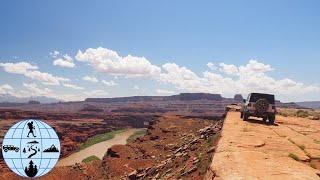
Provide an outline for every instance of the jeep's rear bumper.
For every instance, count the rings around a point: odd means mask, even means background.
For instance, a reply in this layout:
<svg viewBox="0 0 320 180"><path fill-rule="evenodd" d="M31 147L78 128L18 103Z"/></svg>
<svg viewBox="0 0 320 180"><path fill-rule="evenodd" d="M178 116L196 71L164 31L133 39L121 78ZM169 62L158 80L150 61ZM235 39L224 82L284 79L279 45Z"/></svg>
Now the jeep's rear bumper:
<svg viewBox="0 0 320 180"><path fill-rule="evenodd" d="M254 111L250 110L247 110L246 113L247 114L250 116L258 117L261 118L266 117L275 116L275 113L271 112L262 112L264 113L259 112L252 110Z"/></svg>

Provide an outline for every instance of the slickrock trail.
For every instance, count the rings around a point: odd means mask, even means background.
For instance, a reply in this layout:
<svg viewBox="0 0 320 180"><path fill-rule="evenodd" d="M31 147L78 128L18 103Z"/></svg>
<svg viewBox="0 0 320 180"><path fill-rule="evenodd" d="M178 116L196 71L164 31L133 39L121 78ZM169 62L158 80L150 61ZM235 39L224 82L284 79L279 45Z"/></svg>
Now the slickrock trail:
<svg viewBox="0 0 320 180"><path fill-rule="evenodd" d="M304 118L276 116L276 124L272 125L265 123L261 120L251 118L247 121L241 120L239 112L229 112L225 120L220 139L210 167L210 171L206 174L206 179L226 180L271 179L291 180L296 179L311 180L320 179L320 165L319 161L320 157L320 121L315 121ZM291 153L300 159L297 161L287 156ZM311 162L317 169L310 167Z"/></svg>
<svg viewBox="0 0 320 180"><path fill-rule="evenodd" d="M89 147L78 152L74 153L67 157L63 159L58 161L57 166L66 166L73 165L77 163L81 163L82 160L90 156L94 155L101 159L102 159L107 150L114 145L123 145L127 143L126 140L134 133L140 129L130 129L122 133L116 134L114 138L100 143L95 144Z"/></svg>

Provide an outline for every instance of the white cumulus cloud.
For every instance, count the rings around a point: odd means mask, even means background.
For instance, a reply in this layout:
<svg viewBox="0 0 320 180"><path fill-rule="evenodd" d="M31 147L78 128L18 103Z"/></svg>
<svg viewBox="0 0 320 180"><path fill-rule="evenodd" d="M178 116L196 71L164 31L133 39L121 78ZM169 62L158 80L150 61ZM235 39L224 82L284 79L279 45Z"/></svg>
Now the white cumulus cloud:
<svg viewBox="0 0 320 180"><path fill-rule="evenodd" d="M0 67L3 67L5 71L9 73L22 74L27 77L40 81L44 84L47 85L59 85L60 83L60 81L71 81L67 78L59 77L58 76L54 76L51 74L45 72L41 72L37 70L39 68L35 65L31 65L30 63L24 62L21 62L17 63L0 63Z"/></svg>
<svg viewBox="0 0 320 180"><path fill-rule="evenodd" d="M64 67L71 68L75 67L75 64L73 62L64 60L64 59L59 58L59 59L53 61L53 65L58 66Z"/></svg>
<svg viewBox="0 0 320 180"><path fill-rule="evenodd" d="M56 60L53 61L53 65L58 66L69 68L74 68L75 66L74 61L73 63L73 58L68 55L69 54L61 55L60 54L58 51L55 51L49 54ZM55 58L58 58L59 59L57 59ZM57 57L61 57L59 58Z"/></svg>
<svg viewBox="0 0 320 180"><path fill-rule="evenodd" d="M85 88L81 87L71 84L64 83L63 86L71 88L77 90L81 90Z"/></svg>
<svg viewBox="0 0 320 180"><path fill-rule="evenodd" d="M5 71L9 73L24 74L29 70L35 70L39 68L35 65L31 65L30 63L24 62L20 62L18 63L0 63L0 66L4 68Z"/></svg>
<svg viewBox="0 0 320 180"><path fill-rule="evenodd" d="M33 83L27 84L29 83L23 83L23 85L28 91L29 92L24 92L24 96L43 96L51 98L54 98L59 100L72 101L83 101L85 98L80 94L58 94L54 93L51 89L46 88L42 88L37 85L38 84Z"/></svg>
<svg viewBox="0 0 320 180"><path fill-rule="evenodd" d="M162 66L162 67L166 72L167 73L162 73L160 77L160 80L164 82L173 84L179 89L189 90L189 91L193 92L197 92L201 91L201 83L202 85L201 78L200 78L193 72L185 67L179 67L177 64L173 63L167 63Z"/></svg>
<svg viewBox="0 0 320 180"><path fill-rule="evenodd" d="M42 89L38 87L35 83L27 84L28 83L23 83L23 86L30 91L33 96L41 96L52 97L53 95L52 93L53 91L47 88Z"/></svg>
<svg viewBox="0 0 320 180"><path fill-rule="evenodd" d="M24 75L29 78L41 81L43 84L48 85L59 85L60 83L60 81L71 81L68 78L56 77L51 74L43 72L37 71L27 71Z"/></svg>
<svg viewBox="0 0 320 180"><path fill-rule="evenodd" d="M253 92L259 92L272 93L278 95L290 95L303 94L318 91L320 90L319 86L306 85L301 82L298 82L288 78L278 80L271 77L266 74L274 69L271 66L261 63L256 60L251 60L245 65L237 67L234 65L229 65L222 63L220 64L221 70L227 77L220 74L207 71L203 72L201 77L185 67L181 67L173 63L167 63L162 66L166 72L161 74L160 80L163 82L172 84L178 89L190 92L196 92L219 93L225 96L232 96L237 93L246 94ZM235 76L234 80L228 77L228 76Z"/></svg>
<svg viewBox="0 0 320 180"><path fill-rule="evenodd" d="M99 80L97 78L93 77L92 77L87 76L83 77L83 80L94 82L98 82Z"/></svg>
<svg viewBox="0 0 320 180"><path fill-rule="evenodd" d="M211 62L208 62L207 65L208 68L212 70L216 70L216 69L215 65Z"/></svg>
<svg viewBox="0 0 320 180"><path fill-rule="evenodd" d="M137 78L159 78L161 70L158 66L153 65L144 57L138 57L129 55L125 57L119 56L117 52L104 48L100 47L96 49L90 48L83 52L79 50L75 58L79 61L86 62L96 70L107 74L118 75L124 75L128 77Z"/></svg>
<svg viewBox="0 0 320 180"><path fill-rule="evenodd" d="M28 97L29 95L23 91L18 91L11 86L12 85L6 84L2 84L4 85L0 85L0 96L3 95L8 94L13 96L22 98L23 97Z"/></svg>
<svg viewBox="0 0 320 180"><path fill-rule="evenodd" d="M11 86L7 84L4 84L0 86L0 93L1 95L6 94L14 94L14 88Z"/></svg>
<svg viewBox="0 0 320 180"><path fill-rule="evenodd" d="M115 86L120 85L118 84L111 80L112 81L108 81L102 80L101 82L106 85L109 86Z"/></svg>
<svg viewBox="0 0 320 180"><path fill-rule="evenodd" d="M60 55L60 52L58 51L54 51L49 54L54 58L57 58L58 55Z"/></svg>
<svg viewBox="0 0 320 180"><path fill-rule="evenodd" d="M219 71L220 70L222 72L227 74L228 75L234 76L238 76L239 74L238 68L234 65L230 65L223 63L218 64L220 65Z"/></svg>

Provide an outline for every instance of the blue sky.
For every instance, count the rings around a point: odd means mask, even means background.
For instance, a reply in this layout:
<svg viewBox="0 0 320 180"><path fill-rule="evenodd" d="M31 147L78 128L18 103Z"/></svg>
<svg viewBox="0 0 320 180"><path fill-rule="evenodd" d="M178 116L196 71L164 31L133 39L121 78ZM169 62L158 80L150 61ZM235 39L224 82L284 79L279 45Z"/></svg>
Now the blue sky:
<svg viewBox="0 0 320 180"><path fill-rule="evenodd" d="M220 93L228 98L238 91L244 95L252 91L274 92L281 101L320 100L320 82L318 70L320 65L320 22L319 1L224 1L95 1L53 1L49 3L41 1L2 1L0 8L0 64L0 93L10 93L18 96L41 95L69 100L80 100L86 97L107 97L141 95L168 95L183 92L201 92ZM62 62L70 61L74 67L54 65L54 61L60 58ZM96 78L98 82L84 80L86 76ZM34 67L29 69L21 62L27 63ZM56 77L64 78L65 80L54 82ZM51 54L55 51L60 52L55 58ZM117 58L112 57L112 52L117 53ZM48 73L54 77L48 80ZM206 66L210 61L214 66ZM77 56L80 49L82 57ZM95 58L89 57L90 52Z"/></svg>

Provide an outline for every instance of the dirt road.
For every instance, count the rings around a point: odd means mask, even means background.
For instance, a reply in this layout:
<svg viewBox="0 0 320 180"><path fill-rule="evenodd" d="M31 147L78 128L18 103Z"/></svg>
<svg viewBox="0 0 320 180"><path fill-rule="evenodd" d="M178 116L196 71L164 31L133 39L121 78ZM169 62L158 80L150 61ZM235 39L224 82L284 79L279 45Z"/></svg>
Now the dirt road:
<svg viewBox="0 0 320 180"><path fill-rule="evenodd" d="M297 179L311 180L320 179L320 171L315 168L320 169L320 121L309 120L304 118L288 117L288 118L279 116L276 120L276 124L272 125L266 124L259 120L251 118L247 121L241 120L239 112L229 112L226 118L222 131L221 138L219 142L210 167L211 172L207 173L206 179L211 179L215 176L215 180L232 180L269 179L279 179L283 180L290 179L290 180ZM294 160L292 157L298 157L298 160ZM291 153L291 157L287 156Z"/></svg>
<svg viewBox="0 0 320 180"><path fill-rule="evenodd" d="M94 155L101 159L102 159L108 148L112 147L114 145L121 145L126 144L126 140L135 132L141 130L139 129L131 129L122 133L116 134L114 138L107 141L101 142L73 154L61 160L59 160L56 166L64 166L73 165L76 163L81 163L82 160L90 156Z"/></svg>

